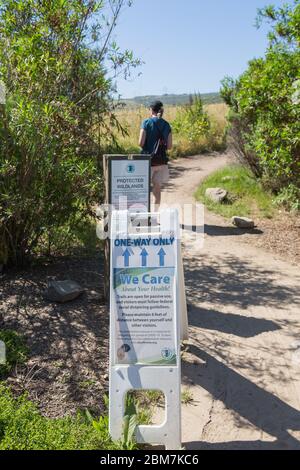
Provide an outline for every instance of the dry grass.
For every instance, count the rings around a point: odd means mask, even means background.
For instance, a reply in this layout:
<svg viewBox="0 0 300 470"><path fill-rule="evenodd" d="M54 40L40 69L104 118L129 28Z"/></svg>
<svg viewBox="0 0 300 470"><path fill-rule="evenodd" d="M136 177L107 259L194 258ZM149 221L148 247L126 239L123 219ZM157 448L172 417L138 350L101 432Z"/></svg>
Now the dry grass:
<svg viewBox="0 0 300 470"><path fill-rule="evenodd" d="M224 103L219 103L217 104L211 104L204 107L205 109L208 113L211 119L217 123L220 127L225 128L227 124L227 119L226 119L228 112L228 106Z"/></svg>
<svg viewBox="0 0 300 470"><path fill-rule="evenodd" d="M219 150L224 149L225 144L225 140L224 136L227 122L226 117L228 109L226 105L222 103L208 105L204 107L210 117L211 123L211 129L208 135L203 137L195 142L191 142L185 137L179 134L174 134L174 147L171 153L171 157L190 155L201 153L206 151ZM127 153L133 153L140 152L137 142L138 140L141 122L149 116L149 111L146 107L142 106L137 108L119 110L117 113L120 123L128 130L128 136L119 135L118 140L121 148ZM180 106L166 106L165 111L164 118L172 124L176 117L178 112L182 109Z"/></svg>

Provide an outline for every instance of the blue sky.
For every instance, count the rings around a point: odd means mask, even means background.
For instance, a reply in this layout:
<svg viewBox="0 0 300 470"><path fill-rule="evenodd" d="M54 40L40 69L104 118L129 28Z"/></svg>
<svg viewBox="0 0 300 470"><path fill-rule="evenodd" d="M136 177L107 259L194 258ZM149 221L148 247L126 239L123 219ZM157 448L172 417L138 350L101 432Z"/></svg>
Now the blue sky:
<svg viewBox="0 0 300 470"><path fill-rule="evenodd" d="M259 30L254 27L257 9L270 4L280 6L288 2L284 0L134 0L132 7L124 9L114 36L120 47L133 50L136 56L146 62L138 70L143 74L137 78L137 72L133 72L132 78L128 81L118 78L117 87L123 98L149 94L206 92L219 91L220 81L226 74L237 78L246 68L249 60L263 55L267 44L267 26Z"/></svg>

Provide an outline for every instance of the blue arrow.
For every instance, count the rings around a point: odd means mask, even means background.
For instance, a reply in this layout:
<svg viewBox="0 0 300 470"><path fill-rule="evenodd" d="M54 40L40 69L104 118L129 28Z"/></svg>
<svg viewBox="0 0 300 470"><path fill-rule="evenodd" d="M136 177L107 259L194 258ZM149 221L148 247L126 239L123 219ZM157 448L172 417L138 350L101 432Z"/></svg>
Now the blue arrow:
<svg viewBox="0 0 300 470"><path fill-rule="evenodd" d="M164 258L166 254L163 248L162 247L158 253L160 266L164 266L165 262L164 264Z"/></svg>
<svg viewBox="0 0 300 470"><path fill-rule="evenodd" d="M130 251L127 249L123 252L122 256L124 257L124 266L127 267L129 266L129 259L131 255Z"/></svg>
<svg viewBox="0 0 300 470"><path fill-rule="evenodd" d="M145 267L147 266L147 261L148 253L144 247L142 251L141 250L142 266Z"/></svg>

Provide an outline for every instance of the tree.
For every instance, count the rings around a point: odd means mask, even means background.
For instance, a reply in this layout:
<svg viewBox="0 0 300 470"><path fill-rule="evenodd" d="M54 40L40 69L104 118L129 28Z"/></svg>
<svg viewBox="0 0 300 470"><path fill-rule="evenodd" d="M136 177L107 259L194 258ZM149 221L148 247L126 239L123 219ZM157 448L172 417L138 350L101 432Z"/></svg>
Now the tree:
<svg viewBox="0 0 300 470"><path fill-rule="evenodd" d="M257 175L262 177L275 191L280 191L288 186L292 186L291 191L299 196L300 180L300 110L298 100L300 87L299 83L300 57L300 0L294 0L293 5L286 5L281 8L267 7L259 12L258 22L265 20L271 21L272 27L269 37L269 43L265 58L256 59L251 61L246 72L236 81L227 77L223 82L222 95L231 109L232 134L234 138L235 145Z"/></svg>
<svg viewBox="0 0 300 470"><path fill-rule="evenodd" d="M37 246L41 238L54 228L85 217L94 201L101 197L101 176L97 162L104 146L114 141L114 130L121 128L115 116L112 95L114 88L112 74L124 73L127 77L132 66L136 67L140 62L134 58L131 51L121 51L113 40L112 34L123 6L129 3L124 0L112 0L108 2L93 0L2 0L0 8L0 78L6 88L6 101L0 108L0 263L20 264ZM108 3L111 11L104 16Z"/></svg>

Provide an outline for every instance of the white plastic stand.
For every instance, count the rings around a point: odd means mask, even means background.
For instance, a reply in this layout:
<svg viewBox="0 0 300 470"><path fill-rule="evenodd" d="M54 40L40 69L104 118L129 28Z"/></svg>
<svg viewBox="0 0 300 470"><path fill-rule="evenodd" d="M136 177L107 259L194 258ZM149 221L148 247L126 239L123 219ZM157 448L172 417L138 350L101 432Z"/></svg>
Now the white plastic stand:
<svg viewBox="0 0 300 470"><path fill-rule="evenodd" d="M109 426L110 434L114 440L118 440L122 437L123 425L123 419L125 411L125 400L127 392L134 390L158 390L164 392L166 406L165 419L161 425L149 426L138 426L136 432L136 439L138 443L159 444L164 445L167 450L179 450L181 447L181 386L180 365L175 367L143 366L123 366L111 367L110 374L110 388L109 411L110 419Z"/></svg>

